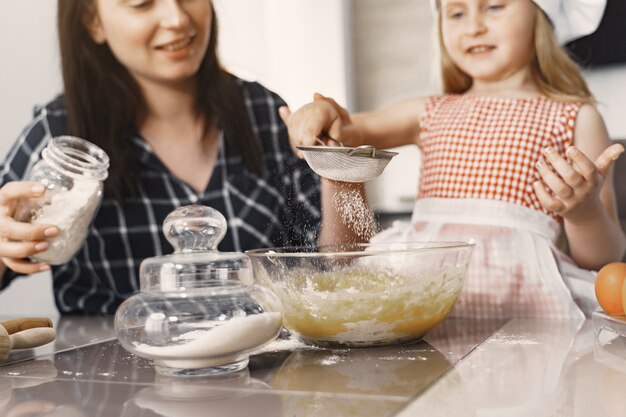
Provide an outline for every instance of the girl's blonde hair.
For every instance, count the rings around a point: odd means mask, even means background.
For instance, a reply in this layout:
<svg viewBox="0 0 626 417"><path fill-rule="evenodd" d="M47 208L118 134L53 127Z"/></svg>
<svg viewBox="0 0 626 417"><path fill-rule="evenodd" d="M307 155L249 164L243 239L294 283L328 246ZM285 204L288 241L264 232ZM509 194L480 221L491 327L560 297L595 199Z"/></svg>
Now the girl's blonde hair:
<svg viewBox="0 0 626 417"><path fill-rule="evenodd" d="M588 87L586 82L582 76L580 68L560 45L557 40L551 23L543 11L535 5L536 12L535 17L534 41L535 47L535 58L532 64L532 76L540 92L547 97L557 100L575 102L595 103L594 97ZM441 60L441 74L444 93L463 94L472 87L472 78L460 69L452 60L445 47L443 40L441 12L439 13L438 24L438 36Z"/></svg>

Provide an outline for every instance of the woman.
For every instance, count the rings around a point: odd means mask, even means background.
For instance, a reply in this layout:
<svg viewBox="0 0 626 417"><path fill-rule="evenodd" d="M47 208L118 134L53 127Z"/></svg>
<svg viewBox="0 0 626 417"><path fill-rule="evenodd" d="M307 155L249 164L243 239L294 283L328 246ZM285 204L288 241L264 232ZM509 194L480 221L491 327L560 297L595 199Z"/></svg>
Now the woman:
<svg viewBox="0 0 626 417"><path fill-rule="evenodd" d="M216 54L217 24L211 0L82 0L58 0L58 25L65 95L36 110L35 117L9 153L1 169L3 185L0 189L0 250L3 289L16 276L50 269L49 265L28 261L28 257L47 249L46 239L59 233L54 225L32 225L18 222L11 217L19 199L38 197L45 191L40 184L22 180L51 137L68 134L86 138L106 151L112 160L102 205L82 249L70 262L52 267L56 305L62 313L113 313L121 301L138 289L137 268L143 259L172 251L159 229L165 217L171 210L186 204L204 204L221 211L228 219L228 232L218 249L233 252L266 246L339 243L355 236L340 220L331 201L335 188L348 186L317 179L305 163L292 154L285 127L277 114L284 101L257 83L241 81L221 68Z"/></svg>

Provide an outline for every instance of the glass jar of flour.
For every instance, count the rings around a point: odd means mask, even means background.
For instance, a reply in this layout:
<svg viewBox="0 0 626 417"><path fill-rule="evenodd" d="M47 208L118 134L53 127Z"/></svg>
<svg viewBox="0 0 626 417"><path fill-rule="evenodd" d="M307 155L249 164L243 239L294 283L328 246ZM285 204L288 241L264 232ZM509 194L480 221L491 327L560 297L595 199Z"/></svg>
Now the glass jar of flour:
<svg viewBox="0 0 626 417"><path fill-rule="evenodd" d="M153 360L157 374L173 376L203 376L224 374L240 371L247 366L250 355L275 339L282 328L282 305L273 292L253 284L251 261L245 254L235 252L219 252L216 247L226 233L227 221L219 211L206 206L193 205L177 208L165 218L162 232L175 249L174 253L145 259L140 266L140 291L121 304L115 315L115 330L118 340L125 349L140 357Z"/></svg>
<svg viewBox="0 0 626 417"><path fill-rule="evenodd" d="M56 237L48 239L48 249L33 256L32 260L54 264L61 264L71 259L82 245L92 220L101 202L103 189L103 181L108 177L109 158L103 150L88 141L73 136L59 136L51 139L42 153L42 157L31 169L28 179L42 183L46 188L44 195L37 199L23 200L17 208L15 218L20 221L36 224L50 224L58 227L59 233Z"/></svg>

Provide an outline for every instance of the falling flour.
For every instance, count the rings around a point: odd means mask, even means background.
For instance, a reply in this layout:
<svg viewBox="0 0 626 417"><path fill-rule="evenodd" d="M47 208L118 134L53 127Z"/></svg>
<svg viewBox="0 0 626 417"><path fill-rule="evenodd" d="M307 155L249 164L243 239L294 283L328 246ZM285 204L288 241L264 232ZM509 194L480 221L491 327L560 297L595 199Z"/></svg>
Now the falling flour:
<svg viewBox="0 0 626 417"><path fill-rule="evenodd" d="M207 367L224 365L238 361L248 352L258 348L275 339L282 327L282 315L278 312L271 312L242 317L234 318L206 330L195 330L183 333L172 341L182 343L169 346L154 346L146 344L135 344L133 350L137 355L153 359L161 365L173 368L199 369Z"/></svg>
<svg viewBox="0 0 626 417"><path fill-rule="evenodd" d="M363 197L361 193L357 190L339 190L333 197L333 203L339 214L343 223L356 233L360 238L369 239L377 232L377 224L374 216Z"/></svg>

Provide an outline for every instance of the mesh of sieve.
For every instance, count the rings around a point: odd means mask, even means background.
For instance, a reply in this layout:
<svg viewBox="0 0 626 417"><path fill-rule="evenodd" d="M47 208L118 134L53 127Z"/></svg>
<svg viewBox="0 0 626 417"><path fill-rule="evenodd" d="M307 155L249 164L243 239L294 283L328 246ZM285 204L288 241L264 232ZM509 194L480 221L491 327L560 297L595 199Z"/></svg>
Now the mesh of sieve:
<svg viewBox="0 0 626 417"><path fill-rule="evenodd" d="M350 182L364 182L376 178L381 174L388 163L398 153L394 152L377 150L372 145L365 145L357 147L345 147L339 142L340 146L297 146L298 149L302 151L305 159L314 172L323 177L337 181Z"/></svg>

